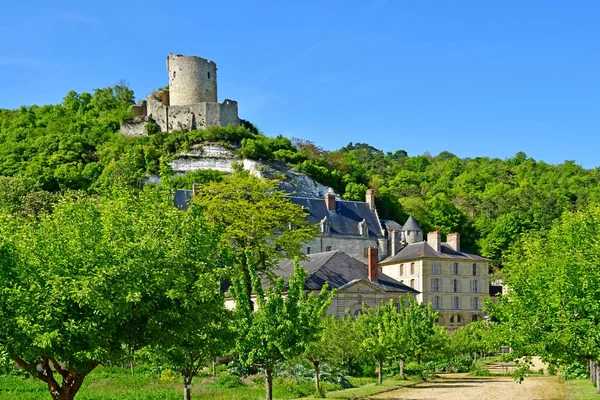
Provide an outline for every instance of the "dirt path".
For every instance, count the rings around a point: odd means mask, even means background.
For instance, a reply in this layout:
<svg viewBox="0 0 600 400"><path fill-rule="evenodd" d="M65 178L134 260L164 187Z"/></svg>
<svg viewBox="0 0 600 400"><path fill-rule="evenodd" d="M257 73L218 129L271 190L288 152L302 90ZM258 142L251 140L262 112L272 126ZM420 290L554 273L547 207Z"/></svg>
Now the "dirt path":
<svg viewBox="0 0 600 400"><path fill-rule="evenodd" d="M568 395L566 385L560 383L556 377L527 377L522 384L518 384L510 377L472 377L465 374L445 374L440 378L429 382L423 383L411 388L405 388L381 394L369 398L390 400L399 399L422 400L426 399L431 400L475 400L497 399L508 400L553 400L566 399Z"/></svg>

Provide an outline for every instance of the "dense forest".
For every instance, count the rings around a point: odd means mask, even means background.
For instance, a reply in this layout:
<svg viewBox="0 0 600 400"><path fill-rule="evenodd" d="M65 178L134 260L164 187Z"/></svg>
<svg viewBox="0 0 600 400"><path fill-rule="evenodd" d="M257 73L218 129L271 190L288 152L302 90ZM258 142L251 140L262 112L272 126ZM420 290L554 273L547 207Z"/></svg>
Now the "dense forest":
<svg viewBox="0 0 600 400"><path fill-rule="evenodd" d="M174 175L167 163L178 153L201 141L217 141L236 149L240 157L289 163L290 167L313 177L349 200L363 200L366 188L376 189L379 217L403 221L412 214L426 231L438 228L442 233L461 232L463 246L493 259L496 266L502 266L505 250L521 233L538 230L549 230L564 211L580 210L600 202L600 169L586 170L570 160L556 166L534 160L522 152L506 160L485 157L460 158L446 151L434 156L427 154L413 156L402 150L386 153L367 144L350 144L332 152L308 141L280 136L268 138L246 121L238 128L230 127L166 134L160 132L147 137L127 138L119 134L120 123L129 118L129 108L133 103L134 93L125 86L115 86L86 93L69 92L61 104L25 107L15 110L0 110L0 207L30 215L51 208L57 192L74 189L97 194L117 184L139 186L149 174L161 175L163 185L172 188L189 188L192 182L221 180L221 173L202 171L181 177Z"/></svg>

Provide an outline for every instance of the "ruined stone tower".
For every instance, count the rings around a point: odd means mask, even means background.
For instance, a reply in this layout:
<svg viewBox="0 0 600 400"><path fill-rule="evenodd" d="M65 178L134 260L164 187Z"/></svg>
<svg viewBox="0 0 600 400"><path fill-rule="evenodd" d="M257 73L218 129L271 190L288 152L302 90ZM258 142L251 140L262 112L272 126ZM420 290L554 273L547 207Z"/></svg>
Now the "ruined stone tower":
<svg viewBox="0 0 600 400"><path fill-rule="evenodd" d="M167 69L169 73L169 78L170 106L182 106L206 102L213 103L217 103L217 68L214 62L195 56L186 56L170 53L167 58Z"/></svg>
<svg viewBox="0 0 600 400"><path fill-rule="evenodd" d="M238 126L240 122L238 115L238 104L235 100L225 99L222 103L218 103L217 94L217 68L215 63L200 57L168 53L166 65L169 76L169 87L148 95L146 100L141 100L131 108L133 120L121 124L121 134L128 136L143 136L148 134L148 124L155 126L155 130L165 132L188 131L196 129L205 129L210 127L231 125Z"/></svg>

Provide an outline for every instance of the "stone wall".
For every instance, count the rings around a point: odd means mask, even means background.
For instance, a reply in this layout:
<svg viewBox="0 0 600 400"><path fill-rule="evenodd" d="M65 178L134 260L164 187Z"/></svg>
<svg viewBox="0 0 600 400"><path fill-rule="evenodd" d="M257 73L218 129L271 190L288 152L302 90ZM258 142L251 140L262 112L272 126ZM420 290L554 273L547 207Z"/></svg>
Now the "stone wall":
<svg viewBox="0 0 600 400"><path fill-rule="evenodd" d="M171 106L186 105L207 102L217 102L217 68L215 63L200 57L169 54L167 58L167 69L169 73L169 81L170 103Z"/></svg>
<svg viewBox="0 0 600 400"><path fill-rule="evenodd" d="M122 135L135 137L140 136L147 136L147 132L145 122L138 122L136 123L122 123L120 129Z"/></svg>
<svg viewBox="0 0 600 400"><path fill-rule="evenodd" d="M226 99L220 104L220 126L226 126L230 124L237 126L239 125L238 109L238 105L237 101Z"/></svg>

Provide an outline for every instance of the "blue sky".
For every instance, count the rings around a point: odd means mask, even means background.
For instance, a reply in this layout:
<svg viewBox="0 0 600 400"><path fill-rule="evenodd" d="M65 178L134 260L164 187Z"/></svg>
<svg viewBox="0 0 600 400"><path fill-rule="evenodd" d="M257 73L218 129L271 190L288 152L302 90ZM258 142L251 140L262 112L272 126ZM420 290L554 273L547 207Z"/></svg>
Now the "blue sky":
<svg viewBox="0 0 600 400"><path fill-rule="evenodd" d="M521 150L536 159L552 163L573 160L589 169L600 165L600 2L594 1L397 1L393 0L263 1L179 1L163 2L141 1L28 1L4 3L0 15L0 88L0 108L16 108L22 105L58 103L69 90L90 91L126 80L139 98L169 82L164 63L168 52L202 56L216 62L219 69L219 99L230 98L239 101L240 116L253 122L267 135L281 134L308 139L328 149L336 149L350 142L365 142L385 151L404 149L412 155L450 151L462 157L484 156L506 158Z"/></svg>

